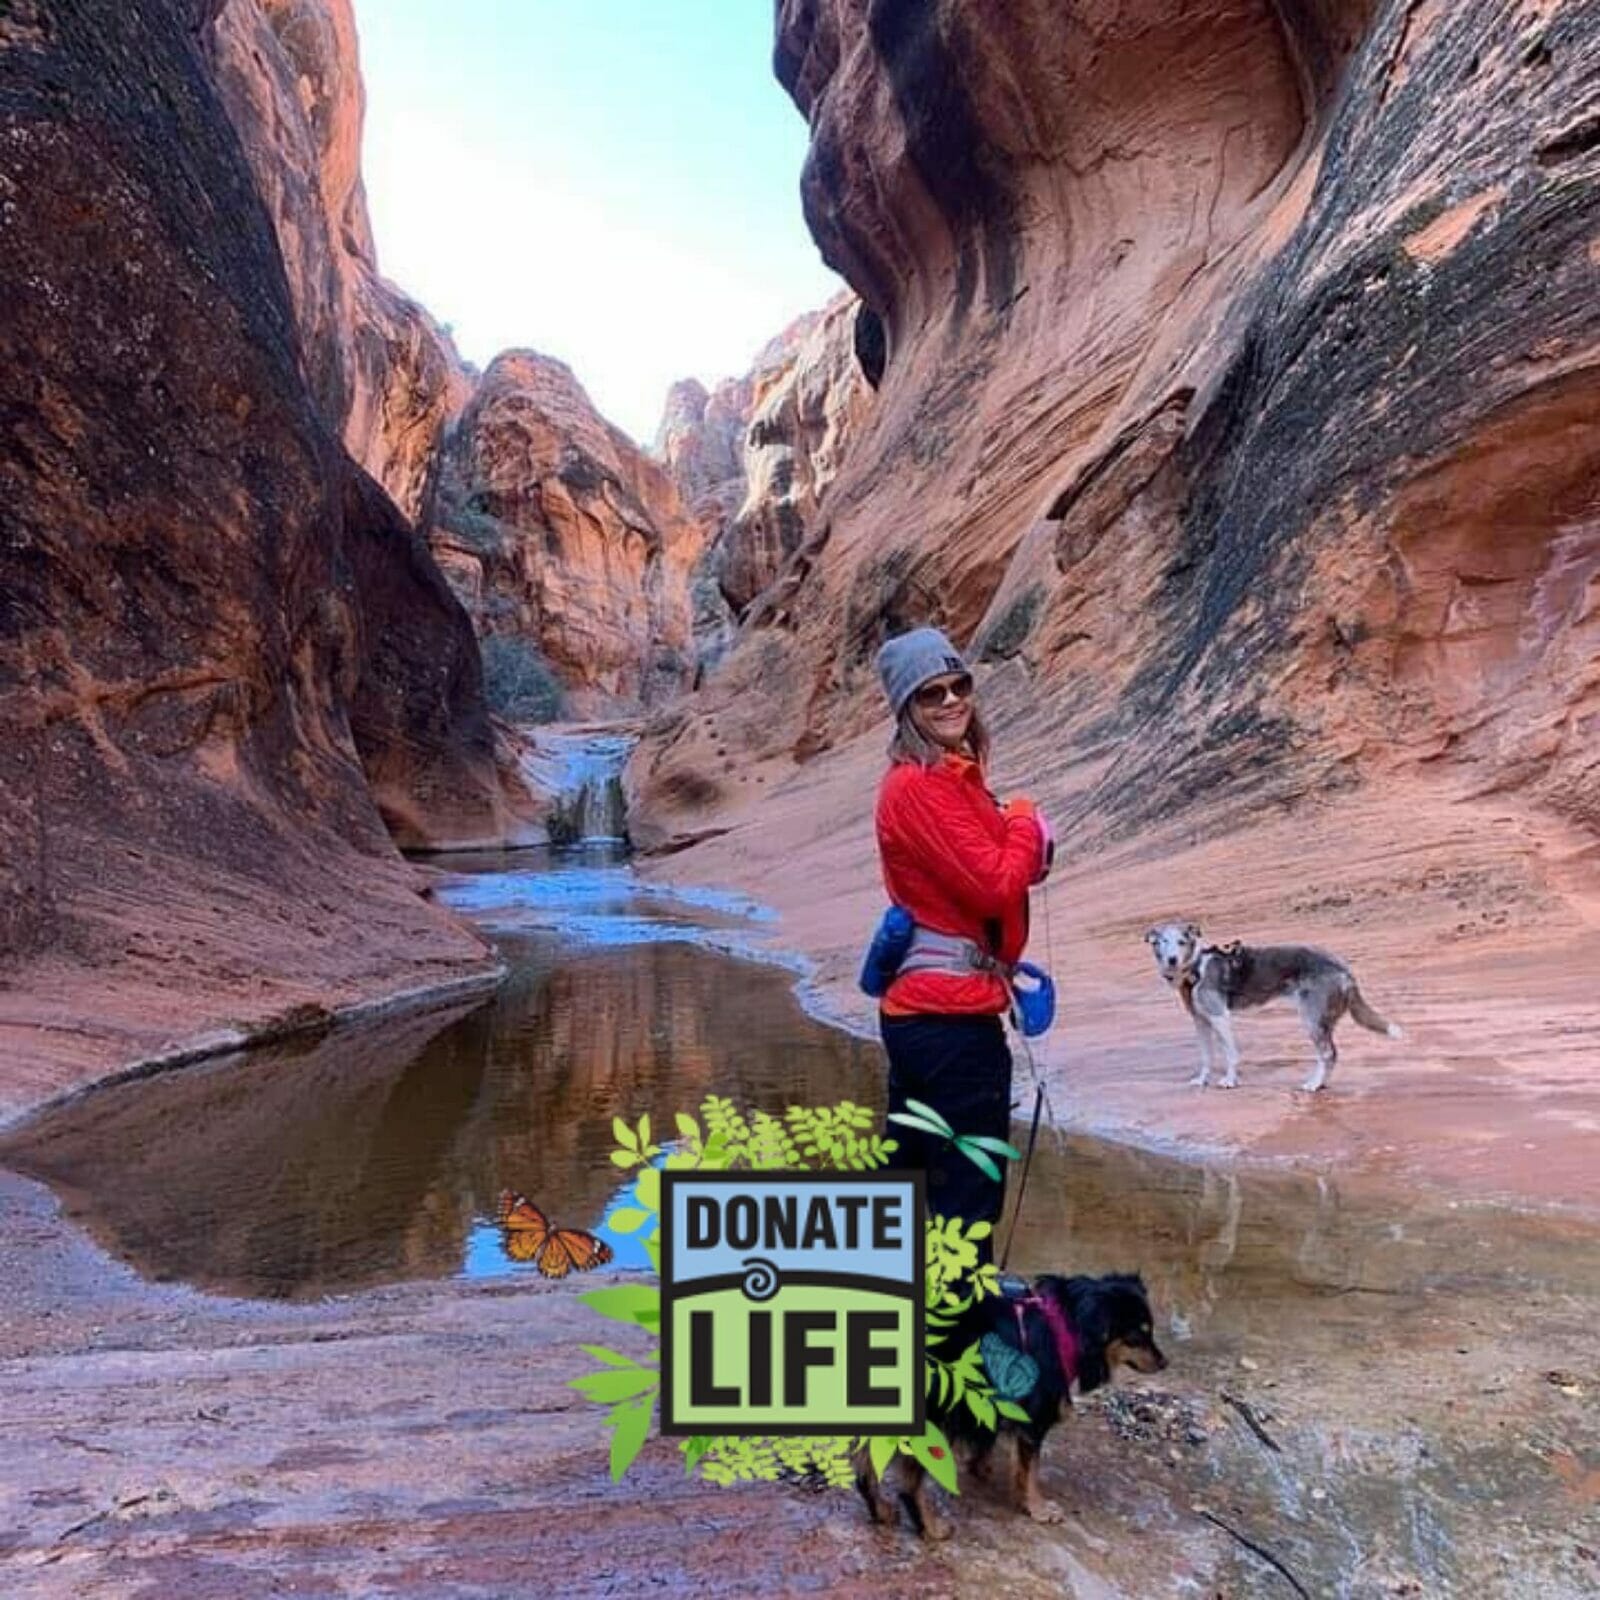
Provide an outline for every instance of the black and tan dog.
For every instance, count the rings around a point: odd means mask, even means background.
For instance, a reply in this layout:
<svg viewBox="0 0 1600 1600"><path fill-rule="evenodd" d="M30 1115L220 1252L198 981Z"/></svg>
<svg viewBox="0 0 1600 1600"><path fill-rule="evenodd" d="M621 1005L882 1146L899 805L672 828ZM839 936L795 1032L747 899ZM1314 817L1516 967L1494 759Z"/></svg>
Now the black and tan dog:
<svg viewBox="0 0 1600 1600"><path fill-rule="evenodd" d="M1017 1508L1043 1524L1062 1520L1062 1507L1043 1496L1037 1473L1043 1440L1070 1409L1072 1388L1085 1395L1108 1383L1118 1365L1149 1374L1164 1369L1167 1361L1154 1340L1151 1311L1145 1286L1138 1275L1115 1274L1102 1277L1041 1276L1019 1295L988 1296L974 1304L948 1333L943 1346L952 1358L989 1334L1032 1361L1038 1373L1030 1393L1017 1397L1029 1421L1001 1420L998 1434L980 1427L964 1402L951 1411L930 1406L930 1416L948 1436L961 1462L979 1477L987 1477L994 1445L1002 1435L1015 1441L1014 1485ZM943 1540L953 1531L951 1524L934 1509L928 1497L926 1471L903 1453L891 1470L900 1476L900 1497L923 1536ZM876 1523L893 1523L896 1510L864 1452L857 1460L857 1485Z"/></svg>

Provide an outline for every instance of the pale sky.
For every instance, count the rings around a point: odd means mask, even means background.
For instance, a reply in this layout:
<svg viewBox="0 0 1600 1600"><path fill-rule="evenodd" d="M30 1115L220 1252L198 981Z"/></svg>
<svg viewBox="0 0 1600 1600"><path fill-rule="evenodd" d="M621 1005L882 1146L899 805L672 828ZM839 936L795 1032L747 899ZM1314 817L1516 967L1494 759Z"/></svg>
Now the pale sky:
<svg viewBox="0 0 1600 1600"><path fill-rule="evenodd" d="M651 441L669 384L691 374L707 382L745 371L757 350L795 316L822 305L842 285L822 264L801 217L797 183L807 139L805 123L771 74L772 0L355 0L367 101L363 166L381 271L453 329L461 353L481 367L507 346L530 346L568 362L603 413L645 444Z"/></svg>

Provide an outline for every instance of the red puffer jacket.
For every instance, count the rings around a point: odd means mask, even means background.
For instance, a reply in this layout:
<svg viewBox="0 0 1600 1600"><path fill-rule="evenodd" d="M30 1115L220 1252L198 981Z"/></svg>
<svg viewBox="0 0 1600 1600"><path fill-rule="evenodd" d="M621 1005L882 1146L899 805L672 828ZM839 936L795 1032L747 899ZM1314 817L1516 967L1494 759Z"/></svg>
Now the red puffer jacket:
<svg viewBox="0 0 1600 1600"><path fill-rule="evenodd" d="M880 788L875 822L884 882L891 901L905 908L922 927L967 938L1008 964L1021 958L1028 935L1027 889L1042 871L1044 842L1030 803L1018 800L1002 810L985 786L978 762L949 752L931 769L907 762L892 765ZM995 974L919 971L894 980L881 1004L890 1015L921 1013L991 1014L1004 1012L1010 1002L1006 984Z"/></svg>

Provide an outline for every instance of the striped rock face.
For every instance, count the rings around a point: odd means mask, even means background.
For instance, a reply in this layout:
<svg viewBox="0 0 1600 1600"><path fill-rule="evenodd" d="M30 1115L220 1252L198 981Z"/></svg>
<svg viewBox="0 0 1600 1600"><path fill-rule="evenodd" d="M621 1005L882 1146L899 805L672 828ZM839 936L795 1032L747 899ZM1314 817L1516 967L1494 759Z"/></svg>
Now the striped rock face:
<svg viewBox="0 0 1600 1600"><path fill-rule="evenodd" d="M1597 143L1575 106L1593 20L1577 1L1524 7L1515 26L1501 4L1106 4L1009 6L793 1L779 7L776 68L812 129L802 193L813 234L878 324L879 391L809 519L820 532L762 600L725 672L724 701L763 697L753 754L811 756L871 727L881 715L870 663L887 633L932 621L993 662L1025 666L1030 690L1016 717L1050 772L1115 752L1119 770L1092 810L1108 829L1137 829L1202 795L1250 810L1401 765L1518 792L1591 830L1600 828L1593 662L1600 439L1594 373Z"/></svg>
<svg viewBox="0 0 1600 1600"><path fill-rule="evenodd" d="M813 517L814 533L750 608L738 643L677 717L647 737L632 765L634 835L662 846L705 840L660 868L762 893L819 966L830 1004L860 1016L851 982L883 898L870 816L890 731L872 660L885 636L932 622L977 661L978 704L995 737L994 787L1041 800L1062 841L1031 947L1062 979L1066 1025L1041 1048L1069 1116L1286 1152L1324 1144L1346 1160L1387 1142L1428 1173L1490 1172L1520 1193L1574 1196L1585 1182L1575 1103L1600 1116L1584 1063L1600 1038L1596 1002L1600 733L1600 360L1600 138L1584 110L1596 15L1581 0L1306 2L785 0L779 7L776 66L811 130L802 194L814 238L875 319L876 393ZM1318 943L1348 956L1375 992L1390 998L1408 1036L1369 1077L1355 1058L1339 1092L1363 1102L1338 1131L1287 1116L1280 1097L1193 1112L1167 1091L1189 1068L1189 1019L1151 972L1143 929L1174 916L1199 918L1211 939ZM1432 1096L1447 1087L1453 1122L1442 1127Z"/></svg>

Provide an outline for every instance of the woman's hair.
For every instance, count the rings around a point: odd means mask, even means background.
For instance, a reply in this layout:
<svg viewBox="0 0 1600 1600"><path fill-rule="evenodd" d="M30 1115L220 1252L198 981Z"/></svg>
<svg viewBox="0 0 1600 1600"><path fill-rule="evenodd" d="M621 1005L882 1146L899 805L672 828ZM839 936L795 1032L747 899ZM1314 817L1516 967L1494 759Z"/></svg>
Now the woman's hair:
<svg viewBox="0 0 1600 1600"><path fill-rule="evenodd" d="M892 764L917 764L927 768L937 765L946 749L922 732L913 721L911 700L907 700L898 717L894 734L889 747L889 756ZM976 705L974 703L966 739L967 750L982 765L987 765L990 748L990 737Z"/></svg>

